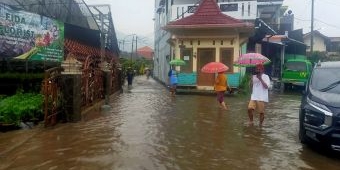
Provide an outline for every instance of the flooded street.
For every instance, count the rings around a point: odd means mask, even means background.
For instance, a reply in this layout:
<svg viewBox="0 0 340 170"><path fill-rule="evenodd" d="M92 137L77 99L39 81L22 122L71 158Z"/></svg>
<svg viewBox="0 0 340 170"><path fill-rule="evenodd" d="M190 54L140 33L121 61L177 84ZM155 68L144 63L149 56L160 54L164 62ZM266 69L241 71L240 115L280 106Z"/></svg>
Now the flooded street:
<svg viewBox="0 0 340 170"><path fill-rule="evenodd" d="M247 107L248 97L235 95L227 96L226 101L231 109L227 111L220 110L214 96L181 95L171 98L166 88L154 80L143 77L137 77L130 92L124 88L124 92L110 99L111 111L104 113L98 118L84 122L60 124L52 128L35 127L31 130L22 130L0 133L0 169L30 170L35 169L53 170L57 169L84 170L100 170L104 169L125 170L175 170L179 169L192 170L247 169L255 170L286 169L309 169L313 170L322 169L333 170L340 168L340 158L321 154L308 147L301 145L298 139L298 109L300 102L300 94L271 94L263 128L258 127L258 114L255 118L255 124L252 128L247 125Z"/></svg>

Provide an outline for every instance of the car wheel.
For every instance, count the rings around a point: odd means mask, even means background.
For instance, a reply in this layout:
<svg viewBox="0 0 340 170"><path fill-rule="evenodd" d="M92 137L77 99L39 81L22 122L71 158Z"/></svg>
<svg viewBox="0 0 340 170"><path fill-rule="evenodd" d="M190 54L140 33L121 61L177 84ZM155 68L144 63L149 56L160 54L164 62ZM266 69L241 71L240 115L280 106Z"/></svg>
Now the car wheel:
<svg viewBox="0 0 340 170"><path fill-rule="evenodd" d="M288 83L284 83L284 90L291 90L291 85Z"/></svg>
<svg viewBox="0 0 340 170"><path fill-rule="evenodd" d="M299 119L299 139L301 143L306 144L308 141L308 137L307 137L305 128L303 124L304 116L304 115L300 110Z"/></svg>

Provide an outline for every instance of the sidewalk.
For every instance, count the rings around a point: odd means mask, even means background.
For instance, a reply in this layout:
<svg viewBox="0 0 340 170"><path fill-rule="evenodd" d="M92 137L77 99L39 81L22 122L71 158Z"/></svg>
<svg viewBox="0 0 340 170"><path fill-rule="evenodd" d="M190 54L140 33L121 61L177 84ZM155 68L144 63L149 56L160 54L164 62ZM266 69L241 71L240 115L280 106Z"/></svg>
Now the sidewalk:
<svg viewBox="0 0 340 170"><path fill-rule="evenodd" d="M216 92L213 90L200 90L195 88L197 87L193 86L177 86L176 93L176 94L185 95L216 95ZM227 92L224 94L229 95L237 94L239 91L240 90L236 88L232 88L232 93ZM156 81L161 84L165 87L168 88L168 85L156 79L153 79ZM144 76L140 76L138 77L142 77Z"/></svg>
<svg viewBox="0 0 340 170"><path fill-rule="evenodd" d="M216 95L216 92L213 90L203 90L193 89L178 88L177 87L176 94L187 95ZM232 93L226 92L225 95L232 95L237 93L237 91L233 91Z"/></svg>

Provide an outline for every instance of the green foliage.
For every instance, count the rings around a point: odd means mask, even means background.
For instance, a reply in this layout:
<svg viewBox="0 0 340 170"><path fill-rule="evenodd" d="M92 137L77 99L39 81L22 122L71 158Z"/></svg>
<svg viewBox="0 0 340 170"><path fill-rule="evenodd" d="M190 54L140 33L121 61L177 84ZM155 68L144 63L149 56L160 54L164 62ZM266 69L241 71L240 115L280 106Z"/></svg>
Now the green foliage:
<svg viewBox="0 0 340 170"><path fill-rule="evenodd" d="M249 86L251 78L251 74L247 73L243 76L243 77L240 83L240 86L239 86L241 94L249 95L251 92L250 86Z"/></svg>
<svg viewBox="0 0 340 170"><path fill-rule="evenodd" d="M309 53L308 55L308 59L313 63L317 63L319 61L327 61L327 57L325 52L314 51L313 53Z"/></svg>
<svg viewBox="0 0 340 170"><path fill-rule="evenodd" d="M7 124L12 124L19 125L21 121L25 121L36 120L42 117L43 113L42 111L43 101L43 95L41 94L27 93L22 93L18 92L18 93L12 96L5 98L4 99L0 101L0 123Z"/></svg>
<svg viewBox="0 0 340 170"><path fill-rule="evenodd" d="M122 69L125 74L129 68L130 68L137 71L137 74L144 74L144 68L146 67L151 68L152 64L153 63L149 61L144 59L145 58L135 59L137 60L132 60L125 58L120 58L120 64L122 65Z"/></svg>
<svg viewBox="0 0 340 170"><path fill-rule="evenodd" d="M0 79L15 79L24 80L39 79L43 79L44 77L44 73L14 73L8 72L6 73L1 73L0 75Z"/></svg>
<svg viewBox="0 0 340 170"><path fill-rule="evenodd" d="M6 91L9 93L3 92L3 93L8 95L12 95L16 88L18 88L26 92L34 92L39 93L41 89L41 83L44 77L44 73L13 73L8 72L4 73L0 73L0 81L3 86L4 87L11 90ZM12 85L14 84L15 86Z"/></svg>

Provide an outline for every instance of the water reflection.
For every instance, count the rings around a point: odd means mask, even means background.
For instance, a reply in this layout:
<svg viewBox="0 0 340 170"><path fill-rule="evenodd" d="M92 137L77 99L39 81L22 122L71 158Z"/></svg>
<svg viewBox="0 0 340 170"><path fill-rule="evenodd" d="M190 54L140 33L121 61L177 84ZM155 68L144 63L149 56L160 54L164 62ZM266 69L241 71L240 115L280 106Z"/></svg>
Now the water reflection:
<svg viewBox="0 0 340 170"><path fill-rule="evenodd" d="M53 128L47 129L37 127L29 131L18 131L0 134L0 169L123 169L144 169L171 170L182 169L203 170L212 169L216 170L225 169L339 169L339 158L328 157L312 150L308 147L302 147L298 140L298 110L300 99L299 94L278 94L272 93L270 97L271 101L267 106L264 125L261 129L256 123L252 126L247 126L248 119L247 112L248 96L227 96L226 100L230 107L229 111L221 110L216 101L215 96L179 95L170 98L168 90L152 79L136 79L132 88L110 99L112 110L104 113L96 119L77 123L60 124ZM255 116L254 122L258 122L258 114ZM13 141L20 141L15 146Z"/></svg>

